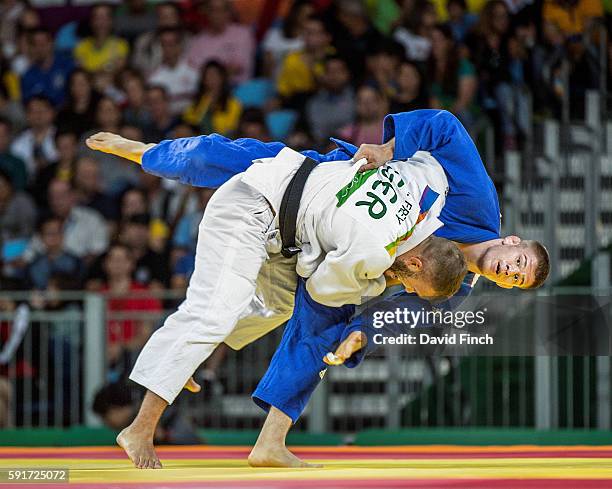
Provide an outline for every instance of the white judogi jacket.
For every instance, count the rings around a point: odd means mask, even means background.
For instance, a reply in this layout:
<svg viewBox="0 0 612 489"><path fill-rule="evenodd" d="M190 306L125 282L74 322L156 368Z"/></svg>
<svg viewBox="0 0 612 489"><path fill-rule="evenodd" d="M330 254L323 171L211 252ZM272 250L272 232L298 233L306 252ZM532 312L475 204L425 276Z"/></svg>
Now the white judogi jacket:
<svg viewBox="0 0 612 489"><path fill-rule="evenodd" d="M312 298L321 304L336 307L348 304L360 304L369 297L380 295L385 289L384 271L392 265L396 257L415 247L443 225L438 217L444 205L448 184L444 171L438 162L428 152L418 152L406 161L392 161L377 169L362 173L356 172L366 161L344 161L320 163L309 176L301 201L298 217L296 238L303 251L298 254L296 272L307 280L306 287ZM276 157L256 161L242 176L243 181L257 190L268 200L277 216L284 192L290 180L304 160L304 156L286 147ZM277 232L275 238L268 246L269 253L280 252L280 238ZM278 216L274 224L278 229Z"/></svg>

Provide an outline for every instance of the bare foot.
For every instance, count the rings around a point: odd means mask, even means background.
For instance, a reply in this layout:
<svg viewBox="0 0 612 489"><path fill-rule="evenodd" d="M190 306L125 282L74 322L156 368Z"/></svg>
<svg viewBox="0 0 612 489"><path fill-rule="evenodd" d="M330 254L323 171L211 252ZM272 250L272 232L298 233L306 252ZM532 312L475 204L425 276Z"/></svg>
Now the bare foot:
<svg viewBox="0 0 612 489"><path fill-rule="evenodd" d="M117 444L124 450L136 468L145 469L149 468L154 469L162 468L161 463L155 451L152 439L144 434L138 432L129 426L120 432L116 439Z"/></svg>
<svg viewBox="0 0 612 489"><path fill-rule="evenodd" d="M289 451L284 445L265 446L259 445L255 445L248 458L248 462L251 467L276 467L299 468L319 468L324 467L320 464L311 464L302 460Z"/></svg>

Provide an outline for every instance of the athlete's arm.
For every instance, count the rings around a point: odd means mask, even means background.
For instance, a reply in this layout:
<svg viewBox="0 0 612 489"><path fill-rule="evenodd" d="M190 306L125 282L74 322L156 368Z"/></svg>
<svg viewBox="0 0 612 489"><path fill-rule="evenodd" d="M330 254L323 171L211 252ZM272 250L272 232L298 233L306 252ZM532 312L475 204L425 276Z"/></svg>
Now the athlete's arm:
<svg viewBox="0 0 612 489"><path fill-rule="evenodd" d="M384 119L384 144L380 146L372 145L363 145L355 158L371 156L367 164L359 170L363 171L378 167L392 159L408 159L418 151L428 151L436 158L448 161L457 161L464 165L473 165L479 168L482 164L479 154L471 138L459 120L448 111L428 109L388 115Z"/></svg>

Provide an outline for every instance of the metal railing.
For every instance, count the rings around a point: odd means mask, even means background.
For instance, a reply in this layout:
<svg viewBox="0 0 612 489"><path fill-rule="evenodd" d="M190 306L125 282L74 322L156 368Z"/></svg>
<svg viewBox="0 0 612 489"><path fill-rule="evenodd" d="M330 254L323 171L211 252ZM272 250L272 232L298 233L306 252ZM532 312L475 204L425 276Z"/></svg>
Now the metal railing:
<svg viewBox="0 0 612 489"><path fill-rule="evenodd" d="M610 427L610 357L580 356L443 356L416 358L396 346L378 350L356 369L336 367L329 370L295 429L313 432L336 431L349 433L368 428L471 426L606 429ZM170 311L147 312L127 311L113 317L106 312L106 298L100 294L74 293L70 295L70 308L58 311L30 310L27 331L8 363L0 364L0 377L7 377L12 391L9 410L11 423L20 427L41 426L98 425L102 422L91 410L94 395L108 380L109 367L106 360L107 320L119 318L132 321L152 321L159 326ZM211 428L255 429L260 427L265 414L251 402L250 394L265 371L283 333L280 328L241 351L228 350L225 360L217 367L217 380L207 385L209 391L198 394L183 393L177 401L180 408L192 418L198 427ZM609 255L597 255L593 268L593 287L577 290L562 288L539 291L540 295L555 297L572 292L576 294L611 296ZM17 315L13 312L0 314L0 325L14 323ZM513 328L512 319L501 302L498 317L509 316L509 322L498 327ZM536 317L533 321L555 321L554 316ZM28 297L22 293L14 298L25 302ZM490 297L483 283L481 297ZM609 324L610 310L604 319Z"/></svg>

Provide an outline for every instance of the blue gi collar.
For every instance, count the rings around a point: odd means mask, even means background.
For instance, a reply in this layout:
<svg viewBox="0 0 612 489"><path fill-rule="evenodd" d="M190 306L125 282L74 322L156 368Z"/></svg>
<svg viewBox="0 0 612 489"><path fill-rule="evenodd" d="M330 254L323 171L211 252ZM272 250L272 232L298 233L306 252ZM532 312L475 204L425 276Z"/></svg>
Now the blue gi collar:
<svg viewBox="0 0 612 489"><path fill-rule="evenodd" d="M352 158L357 152L358 151L358 147L350 143L341 140L336 138L330 137L330 139L338 148L344 152L349 156Z"/></svg>

